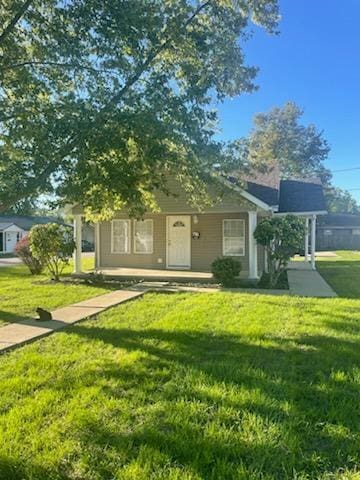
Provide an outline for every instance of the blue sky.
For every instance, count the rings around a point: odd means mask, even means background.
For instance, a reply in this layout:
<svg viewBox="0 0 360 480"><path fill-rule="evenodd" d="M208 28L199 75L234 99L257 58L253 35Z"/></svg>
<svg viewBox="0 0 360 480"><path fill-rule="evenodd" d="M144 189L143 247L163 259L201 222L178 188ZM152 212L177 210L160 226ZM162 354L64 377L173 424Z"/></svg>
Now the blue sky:
<svg viewBox="0 0 360 480"><path fill-rule="evenodd" d="M219 107L221 135L225 139L231 139L246 135L251 127L253 114L266 111L289 100L295 101L305 112L303 118L304 123L314 123L322 130L331 147L331 152L326 166L332 170L360 167L360 30L358 21L360 17L360 0L280 0L282 20L279 26L280 32L279 36L271 36L259 29L255 28L254 36L244 46L248 65L257 65L260 69L256 83L261 88L257 92L227 101ZM360 201L360 170L334 173L334 183L340 187L350 189L359 188L350 192Z"/></svg>

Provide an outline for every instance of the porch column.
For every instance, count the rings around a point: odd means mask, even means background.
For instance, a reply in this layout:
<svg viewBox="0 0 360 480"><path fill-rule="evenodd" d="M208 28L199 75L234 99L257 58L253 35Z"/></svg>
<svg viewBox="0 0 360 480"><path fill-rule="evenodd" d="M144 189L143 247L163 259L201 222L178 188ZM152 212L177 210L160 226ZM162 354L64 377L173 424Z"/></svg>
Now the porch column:
<svg viewBox="0 0 360 480"><path fill-rule="evenodd" d="M80 274L82 270L82 219L81 215L74 215L74 224L73 231L74 229L75 250L73 255L74 263L74 273Z"/></svg>
<svg viewBox="0 0 360 480"><path fill-rule="evenodd" d="M257 249L257 245L256 241L254 237L254 232L256 228L257 224L257 211L248 211L249 219L249 276L252 280L258 278L258 270Z"/></svg>
<svg viewBox="0 0 360 480"><path fill-rule="evenodd" d="M309 219L307 216L305 219L305 237L304 254L304 258L305 262L308 262L309 260Z"/></svg>
<svg viewBox="0 0 360 480"><path fill-rule="evenodd" d="M316 269L315 260L316 237L316 215L312 215L311 224L311 267L314 271Z"/></svg>
<svg viewBox="0 0 360 480"><path fill-rule="evenodd" d="M95 269L101 268L100 267L100 225L97 221L95 224Z"/></svg>

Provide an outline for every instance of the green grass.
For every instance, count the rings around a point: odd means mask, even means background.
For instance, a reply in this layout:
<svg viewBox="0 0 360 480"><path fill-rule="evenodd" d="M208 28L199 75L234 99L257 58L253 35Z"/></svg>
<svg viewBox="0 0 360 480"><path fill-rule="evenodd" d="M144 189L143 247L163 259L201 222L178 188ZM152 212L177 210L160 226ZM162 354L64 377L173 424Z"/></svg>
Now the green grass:
<svg viewBox="0 0 360 480"><path fill-rule="evenodd" d="M317 258L317 268L321 274L337 293L340 297L355 298L360 298L360 251L337 251L337 257L321 257Z"/></svg>
<svg viewBox="0 0 360 480"><path fill-rule="evenodd" d="M234 479L253 480L341 480L359 478L360 452L360 301L347 299L311 299L228 293L212 294L151 294L101 314L97 320L90 320L0 357L0 478L6 480L30 479L35 480L230 480Z"/></svg>
<svg viewBox="0 0 360 480"><path fill-rule="evenodd" d="M36 308L40 306L47 309L53 309L89 298L107 292L107 288L98 287L82 284L77 284L69 282L53 282L49 281L49 277L45 275L31 276L26 266L21 265L6 267L0 267L0 326L10 322L14 322L27 317L34 317ZM84 269L91 269L93 262L93 258L84 258L83 263ZM72 265L69 265L64 273L69 274L72 270Z"/></svg>

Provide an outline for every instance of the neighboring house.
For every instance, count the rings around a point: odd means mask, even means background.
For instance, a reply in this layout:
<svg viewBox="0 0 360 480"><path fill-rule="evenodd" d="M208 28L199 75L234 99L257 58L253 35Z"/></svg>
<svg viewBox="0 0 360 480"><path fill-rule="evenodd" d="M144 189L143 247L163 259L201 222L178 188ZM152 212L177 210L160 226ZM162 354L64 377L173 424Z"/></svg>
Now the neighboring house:
<svg viewBox="0 0 360 480"><path fill-rule="evenodd" d="M15 216L2 215L0 218L0 253L13 253L16 243L22 238L27 235L32 226L38 224L53 223L51 222L59 223L59 219L51 217L29 216Z"/></svg>
<svg viewBox="0 0 360 480"><path fill-rule="evenodd" d="M317 250L360 250L360 215L343 213L334 213L323 216L318 223L317 230L317 235L316 246Z"/></svg>
<svg viewBox="0 0 360 480"><path fill-rule="evenodd" d="M169 182L170 191L177 196L169 196L159 193L156 198L162 213L147 213L141 221L129 218L125 212L118 212L112 221L97 223L95 227L95 250L96 268L101 269L116 267L203 271L210 271L213 260L218 257L227 256L240 260L242 265L241 276L253 279L258 278L265 269L265 259L263 247L257 245L253 236L257 223L266 216L290 213L311 219L312 227L312 263L314 268L315 252L315 234L316 216L327 213L321 184L315 181L285 180L278 182L277 186L265 184L265 180L249 182L242 188L235 177L219 177L225 186L226 192L215 205L200 212L187 204L185 195L180 185L174 181ZM72 206L77 246L75 258L75 273L81 273L81 232L83 212L81 205Z"/></svg>

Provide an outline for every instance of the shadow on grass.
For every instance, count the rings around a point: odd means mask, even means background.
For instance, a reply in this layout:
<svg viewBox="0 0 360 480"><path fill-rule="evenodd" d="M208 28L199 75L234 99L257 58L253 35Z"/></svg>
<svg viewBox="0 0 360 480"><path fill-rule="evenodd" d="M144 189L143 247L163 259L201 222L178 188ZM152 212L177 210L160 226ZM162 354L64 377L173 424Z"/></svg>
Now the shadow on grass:
<svg viewBox="0 0 360 480"><path fill-rule="evenodd" d="M360 412L358 406L360 387L351 378L353 369L360 367L358 343L324 336L306 336L292 340L271 337L271 343L249 343L236 336L212 334L208 332L150 330L106 329L77 325L71 330L77 334L131 352L139 351L147 354L136 368L122 366L117 362L106 362L99 374L104 382L103 389L110 398L123 398L125 392L140 389L143 398L141 420L137 419L135 411L131 430L124 432L90 419L82 431L81 440L85 449L94 453L91 462L94 466L101 461L101 453L111 446L130 462L136 460L143 449L165 455L169 462L187 466L202 479L260 478L259 474L276 479L295 478L295 472L317 479L319 474L332 473L342 468L355 469L359 461ZM242 422L253 421L248 438L242 434ZM232 389L250 392L246 399L231 394ZM102 478L110 478L112 473L103 463ZM243 477L238 476L240 465L248 473ZM276 433L272 436L265 434L273 429ZM182 380L174 383L173 375ZM208 386L199 386L199 379ZM346 372L338 377L336 372ZM216 393L221 386L223 393ZM258 430L263 428L263 436ZM212 423L215 430L208 426Z"/></svg>
<svg viewBox="0 0 360 480"><path fill-rule="evenodd" d="M88 323L75 325L65 333L88 339L87 352L104 353L104 357L87 367L63 369L51 383L61 399L67 391L75 399L85 394L87 388L97 388L105 407L94 413L90 400L86 411L80 411L80 423L72 441L80 447L66 464L45 468L26 458L0 459L0 477L13 480L33 478L37 480L83 478L74 466L78 457L86 466L86 479L138 478L121 472L123 467L138 464L147 472L140 479L192 478L209 480L258 479L332 478L340 470L357 470L360 460L360 384L353 379L360 366L359 344L354 341L323 335L304 335L294 339L269 335L255 338L198 330L182 330L107 328ZM340 316L328 324L330 328L344 332L349 325L348 318ZM122 351L141 354L133 363L123 362ZM178 477L170 477L169 471L176 468L185 469ZM355 320L350 327L357 329Z"/></svg>
<svg viewBox="0 0 360 480"><path fill-rule="evenodd" d="M25 320L33 320L33 317L32 317L25 315L18 315L11 312L7 311L0 310L0 326L1 328L2 324L1 322L8 323L14 323L19 322ZM1 329L0 331L0 341L1 339Z"/></svg>

